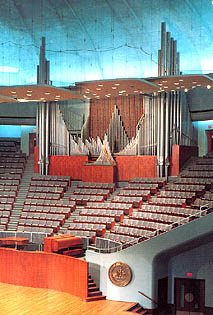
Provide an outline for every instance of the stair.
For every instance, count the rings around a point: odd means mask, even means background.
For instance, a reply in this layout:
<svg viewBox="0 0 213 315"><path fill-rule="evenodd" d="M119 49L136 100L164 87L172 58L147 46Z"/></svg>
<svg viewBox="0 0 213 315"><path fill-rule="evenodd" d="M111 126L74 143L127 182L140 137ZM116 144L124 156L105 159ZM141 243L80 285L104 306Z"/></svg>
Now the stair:
<svg viewBox="0 0 213 315"><path fill-rule="evenodd" d="M19 190L16 199L8 225L8 231L17 231L18 221L23 208L26 197L29 187L30 186L31 178L34 174L34 157L28 157L24 170L20 185L19 186Z"/></svg>
<svg viewBox="0 0 213 315"><path fill-rule="evenodd" d="M99 289L94 281L91 276L90 274L88 277L88 297L84 300L87 302L93 301L104 300L106 299L106 296L103 296L101 291Z"/></svg>
<svg viewBox="0 0 213 315"><path fill-rule="evenodd" d="M135 303L134 305L127 309L127 312L135 313L143 315L149 315L150 313L142 307L139 303Z"/></svg>

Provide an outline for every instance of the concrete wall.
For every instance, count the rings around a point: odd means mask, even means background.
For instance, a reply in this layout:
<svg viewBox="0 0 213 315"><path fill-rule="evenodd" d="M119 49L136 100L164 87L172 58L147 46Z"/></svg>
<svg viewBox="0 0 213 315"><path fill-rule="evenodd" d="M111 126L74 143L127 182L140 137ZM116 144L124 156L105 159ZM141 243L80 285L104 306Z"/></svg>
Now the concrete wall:
<svg viewBox="0 0 213 315"><path fill-rule="evenodd" d="M130 247L117 253L105 254L100 254L96 252L87 251L86 256L87 261L95 264L94 275L93 274L92 263L90 267L90 273L96 278L100 277L99 285L104 295L106 295L108 299L132 302L136 301L147 308L153 308L156 306L138 293L139 290L151 298L157 301L157 284L158 280L167 276L168 276L168 266L169 260L181 250L186 244L190 243L190 249L197 246L197 240L204 236L209 237L208 233L212 233L213 218L213 214L209 214L209 215L196 220L151 239ZM113 263L120 261L129 265L132 271L132 281L125 287L118 287L112 284L108 276L108 270ZM97 274L100 269L100 276ZM170 253L170 257L165 256ZM213 306L213 300L211 306Z"/></svg>

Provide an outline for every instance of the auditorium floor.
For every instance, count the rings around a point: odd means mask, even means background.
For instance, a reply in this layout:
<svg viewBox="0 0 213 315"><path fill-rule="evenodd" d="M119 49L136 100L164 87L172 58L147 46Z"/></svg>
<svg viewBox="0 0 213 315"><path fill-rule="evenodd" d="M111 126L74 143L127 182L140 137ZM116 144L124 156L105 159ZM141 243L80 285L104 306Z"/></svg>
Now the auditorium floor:
<svg viewBox="0 0 213 315"><path fill-rule="evenodd" d="M82 300L69 294L52 290L32 288L0 283L0 315L48 315L87 315L120 315L131 314L124 311L134 303L110 301L109 300L93 302L82 302Z"/></svg>

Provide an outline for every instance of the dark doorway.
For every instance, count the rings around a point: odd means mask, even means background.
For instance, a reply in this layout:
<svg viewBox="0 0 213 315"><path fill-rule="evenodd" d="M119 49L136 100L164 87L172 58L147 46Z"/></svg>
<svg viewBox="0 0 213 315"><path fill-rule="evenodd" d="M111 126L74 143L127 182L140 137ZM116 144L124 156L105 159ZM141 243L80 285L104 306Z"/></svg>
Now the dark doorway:
<svg viewBox="0 0 213 315"><path fill-rule="evenodd" d="M207 139L208 147L208 153L213 153L213 130L206 130Z"/></svg>
<svg viewBox="0 0 213 315"><path fill-rule="evenodd" d="M35 144L36 138L36 133L29 133L29 155L33 155L34 153L34 147L36 143Z"/></svg>
<svg viewBox="0 0 213 315"><path fill-rule="evenodd" d="M175 278L175 301L176 315L200 315L204 314L205 302L205 280L182 278Z"/></svg>

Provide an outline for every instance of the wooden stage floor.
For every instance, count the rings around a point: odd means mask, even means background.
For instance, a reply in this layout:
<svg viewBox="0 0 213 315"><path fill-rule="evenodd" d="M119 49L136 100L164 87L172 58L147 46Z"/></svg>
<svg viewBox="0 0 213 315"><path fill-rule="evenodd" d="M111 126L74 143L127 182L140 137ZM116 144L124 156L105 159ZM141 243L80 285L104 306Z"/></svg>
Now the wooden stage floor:
<svg viewBox="0 0 213 315"><path fill-rule="evenodd" d="M124 311L134 303L112 301L106 300L94 302L84 302L79 298L71 295L67 293L63 293L53 290L41 289L26 287L0 283L0 315L56 315L96 315L127 315L132 313Z"/></svg>

